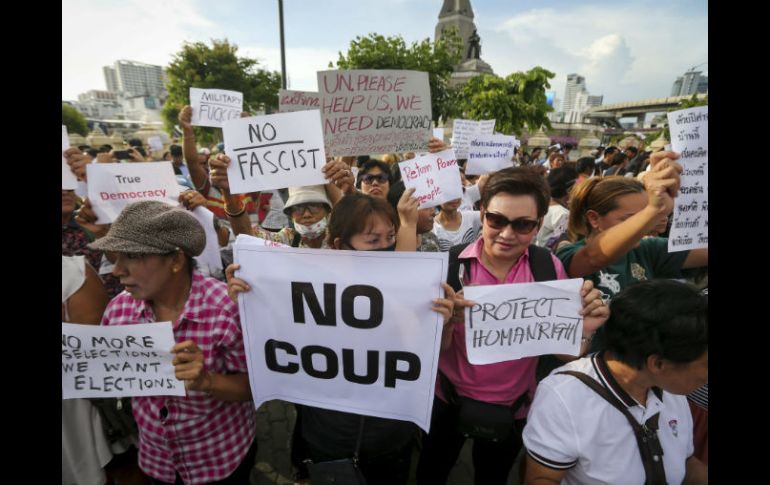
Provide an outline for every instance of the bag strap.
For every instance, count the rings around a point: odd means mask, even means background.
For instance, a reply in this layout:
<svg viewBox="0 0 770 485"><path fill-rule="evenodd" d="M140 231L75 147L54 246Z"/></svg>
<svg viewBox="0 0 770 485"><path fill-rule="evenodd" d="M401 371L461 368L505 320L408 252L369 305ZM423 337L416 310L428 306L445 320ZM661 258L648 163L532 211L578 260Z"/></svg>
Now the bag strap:
<svg viewBox="0 0 770 485"><path fill-rule="evenodd" d="M445 397L450 404L457 406L459 394L458 394L454 385L444 373L440 370L438 370L439 382L440 387ZM524 405L528 404L530 401L528 391L524 391L514 402L510 407L512 415L514 414Z"/></svg>
<svg viewBox="0 0 770 485"><path fill-rule="evenodd" d="M566 370L556 373L570 375L577 378L593 390L622 413L626 417L634 432L644 467L646 478L645 485L667 485L662 459L663 451L657 436L659 413L649 418L644 425L640 425L623 404L603 386L586 374L575 371Z"/></svg>
<svg viewBox="0 0 770 485"><path fill-rule="evenodd" d="M292 240L291 247L295 247L295 248L299 247L299 244L301 239L301 235L295 230L294 236Z"/></svg>
<svg viewBox="0 0 770 485"><path fill-rule="evenodd" d="M353 463L357 466L359 459L359 454L362 442L364 427L365 416L362 415L360 421L360 422L356 446L353 457Z"/></svg>
<svg viewBox="0 0 770 485"><path fill-rule="evenodd" d="M545 248L533 244L529 246L529 263L535 282L549 281L556 280L557 276L556 269L553 262L550 251Z"/></svg>
<svg viewBox="0 0 770 485"><path fill-rule="evenodd" d="M462 277L460 273L460 268L463 267L463 272L469 274L470 272L470 259L459 260L459 255L470 243L465 243L451 247L449 251L448 265L447 282L455 291L461 290L463 286Z"/></svg>

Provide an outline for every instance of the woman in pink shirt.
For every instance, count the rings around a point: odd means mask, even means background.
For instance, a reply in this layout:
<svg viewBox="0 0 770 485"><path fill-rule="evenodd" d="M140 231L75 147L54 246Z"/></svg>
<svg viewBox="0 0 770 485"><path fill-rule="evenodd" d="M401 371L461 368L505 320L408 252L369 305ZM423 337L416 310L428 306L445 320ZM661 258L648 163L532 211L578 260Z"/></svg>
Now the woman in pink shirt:
<svg viewBox="0 0 770 485"><path fill-rule="evenodd" d="M489 422L475 426L480 432L474 436L473 463L476 484L493 485L506 483L509 472L522 446L521 433L536 385L535 372L539 357L530 357L484 365L469 364L465 344L464 307L472 305L458 293L453 319L444 332L439 367L440 372L430 431L424 440L417 476L418 485L444 484L456 461L467 435L458 431L458 426L468 430L470 408L483 410L476 414L487 420L497 411L512 422L502 433L485 433L483 428L490 429ZM537 259L553 266L550 272L557 279L568 279L567 275L558 259L542 248L531 245L547 211L550 197L548 186L542 176L527 167L501 170L489 178L481 198L482 235L464 248L456 247L450 251L450 273L453 267L451 254L459 253L460 267L466 269L462 283L466 285L486 285L535 282L531 262ZM607 318L608 312L592 283L586 280L581 291L584 321L581 353L586 351L591 335Z"/></svg>

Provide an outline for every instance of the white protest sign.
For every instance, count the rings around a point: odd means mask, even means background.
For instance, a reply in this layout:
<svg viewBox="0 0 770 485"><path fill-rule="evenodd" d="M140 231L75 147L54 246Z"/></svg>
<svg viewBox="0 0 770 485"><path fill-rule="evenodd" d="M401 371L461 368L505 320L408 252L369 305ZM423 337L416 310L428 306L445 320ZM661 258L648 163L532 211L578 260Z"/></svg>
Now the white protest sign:
<svg viewBox="0 0 770 485"><path fill-rule="evenodd" d="M232 194L271 190L292 186L301 186L326 184L321 168L325 163L325 156L319 111L312 110L234 119L223 124L223 131L226 153L231 160L228 170L228 178Z"/></svg>
<svg viewBox="0 0 770 485"><path fill-rule="evenodd" d="M233 91L217 89L210 89L190 88L190 102L192 109L192 115L191 124L195 126L216 127L222 127L223 123L229 120L240 118L243 107L243 97L242 93Z"/></svg>
<svg viewBox="0 0 770 485"><path fill-rule="evenodd" d="M64 152L70 147L67 130L65 125L62 125L62 190L73 190L77 188L78 184L77 178L68 165L64 156Z"/></svg>
<svg viewBox="0 0 770 485"><path fill-rule="evenodd" d="M206 275L217 277L222 274L223 268L220 254L218 236L214 228L213 222L214 214L209 210L201 205L189 212L199 221L204 230L206 238L206 243L203 251L199 256L195 257L199 270Z"/></svg>
<svg viewBox="0 0 770 485"><path fill-rule="evenodd" d="M291 247L275 241L274 241L244 234L237 234L235 243L242 246L247 245L253 245L263 247Z"/></svg>
<svg viewBox="0 0 770 485"><path fill-rule="evenodd" d="M503 135L475 135L471 141L468 153L466 169L465 173L469 175L480 175L495 172L499 170L513 166L512 158L514 153L515 137Z"/></svg>
<svg viewBox="0 0 770 485"><path fill-rule="evenodd" d="M278 399L333 410L410 421L429 431L442 329L442 317L431 309L433 299L441 297L440 285L447 272L447 253L381 252L243 246L236 242L234 249L235 262L242 266L237 275L250 285L251 291L239 295L239 305L253 398L257 407L267 400ZM374 266L378 271L361 271Z"/></svg>
<svg viewBox="0 0 770 485"><path fill-rule="evenodd" d="M457 157L461 159L467 159L471 140L478 135L492 135L496 120L486 120L476 121L470 120L454 119L451 143Z"/></svg>
<svg viewBox="0 0 770 485"><path fill-rule="evenodd" d="M403 181L406 188L416 188L414 195L420 203L419 208L434 207L448 201L462 198L463 192L459 169L453 150L449 149L433 154L427 154L399 163Z"/></svg>
<svg viewBox="0 0 770 485"><path fill-rule="evenodd" d="M424 72L400 70L333 70L317 72L325 142L330 156L342 156L415 151L425 151L431 134L431 101L428 74Z"/></svg>
<svg viewBox="0 0 770 485"><path fill-rule="evenodd" d="M465 298L477 304L465 309L465 325L466 347L469 362L474 365L489 364L527 357L550 354L578 355L582 337L582 317L578 314L582 307L580 292L583 282L582 278L533 283L520 283L496 285L466 286L464 290Z"/></svg>
<svg viewBox="0 0 770 485"><path fill-rule="evenodd" d="M290 112L308 110L321 109L320 96L318 92L297 91L280 89L279 92L279 112Z"/></svg>
<svg viewBox="0 0 770 485"><path fill-rule="evenodd" d="M139 162L135 163L105 163L89 164L87 168L88 190L88 197L100 224L112 223L124 208L131 203L146 200L157 200L177 206L180 189L173 171L171 162Z"/></svg>
<svg viewBox="0 0 770 485"><path fill-rule="evenodd" d="M62 322L62 383L63 399L148 396L186 396L184 383L176 379L170 350L175 344L171 322L162 322L116 326L98 326L66 323Z"/></svg>
<svg viewBox="0 0 770 485"><path fill-rule="evenodd" d="M163 143L160 137L154 136L148 138L148 144L151 150L159 151L163 149Z"/></svg>
<svg viewBox="0 0 770 485"><path fill-rule="evenodd" d="M444 128L434 128L433 131L433 137L438 139L442 141L444 140L445 132Z"/></svg>
<svg viewBox="0 0 770 485"><path fill-rule="evenodd" d="M708 105L667 113L673 149L682 156L678 161L683 168L679 193L674 202L673 219L668 239L668 251L673 252L708 247Z"/></svg>

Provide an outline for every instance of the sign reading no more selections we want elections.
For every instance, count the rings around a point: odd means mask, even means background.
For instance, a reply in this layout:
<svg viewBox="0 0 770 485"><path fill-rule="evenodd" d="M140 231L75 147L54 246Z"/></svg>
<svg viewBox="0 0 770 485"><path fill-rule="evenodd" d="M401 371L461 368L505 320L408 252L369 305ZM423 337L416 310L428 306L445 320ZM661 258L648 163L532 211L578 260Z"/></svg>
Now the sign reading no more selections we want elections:
<svg viewBox="0 0 770 485"><path fill-rule="evenodd" d="M240 118L243 108L243 97L242 93L232 91L216 89L210 89L190 88L190 101L192 109L192 115L191 124L195 126L216 127L221 129L223 122L233 119Z"/></svg>
<svg viewBox="0 0 770 485"><path fill-rule="evenodd" d="M136 163L102 163L90 164L86 166L88 183L88 197L100 224L112 223L126 206L132 203L147 200L155 200L165 202L177 207L180 189L173 171L171 162L138 162Z"/></svg>
<svg viewBox="0 0 770 485"><path fill-rule="evenodd" d="M317 72L325 144L331 156L345 156L414 151L427 151L427 145L431 135L431 102L428 76L426 72L399 70L333 70Z"/></svg>
<svg viewBox="0 0 770 485"><path fill-rule="evenodd" d="M294 186L318 185L327 183L320 168L326 163L320 115L317 110L275 114L230 120L223 125L223 131L226 154L231 160L228 170L228 178L231 193L235 194L270 190Z"/></svg>
<svg viewBox="0 0 770 485"><path fill-rule="evenodd" d="M527 357L550 354L578 355L582 337L582 317L578 314L582 307L580 291L584 280L578 278L544 282L473 286L465 286L465 298L477 304L465 309L465 343L469 362L475 365L490 364Z"/></svg>

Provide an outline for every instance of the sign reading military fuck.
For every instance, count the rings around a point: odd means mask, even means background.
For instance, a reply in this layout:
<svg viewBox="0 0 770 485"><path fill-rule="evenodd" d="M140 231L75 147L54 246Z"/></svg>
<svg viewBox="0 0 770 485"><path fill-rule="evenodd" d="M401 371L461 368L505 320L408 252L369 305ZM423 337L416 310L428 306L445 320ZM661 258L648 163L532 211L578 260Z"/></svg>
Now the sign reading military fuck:
<svg viewBox="0 0 770 485"><path fill-rule="evenodd" d="M135 163L102 163L90 164L86 166L88 183L88 197L100 224L112 223L124 208L131 203L148 200L156 200L177 206L180 189L173 171L171 162L139 162Z"/></svg>
<svg viewBox="0 0 770 485"><path fill-rule="evenodd" d="M325 144L331 156L351 156L378 153L417 151L426 151L431 134L431 101L428 74L424 72L400 70L334 70L317 72Z"/></svg>
<svg viewBox="0 0 770 485"><path fill-rule="evenodd" d="M442 296L440 284L446 275L447 253L379 252L270 247L242 240L236 242L234 250L235 261L241 268L236 275L248 283L252 290L239 295L239 307L253 398L257 407L266 401L276 399L332 410L410 421L428 431L430 424L443 318L431 309L431 301ZM377 268L377 271L362 271L361 268Z"/></svg>
<svg viewBox="0 0 770 485"><path fill-rule="evenodd" d="M228 177L231 193L244 193L277 189L292 186L303 186L327 183L321 170L325 162L325 155L320 113L316 110L311 110L234 119L223 124L223 133L226 153L231 160L228 170Z"/></svg>
<svg viewBox="0 0 770 485"><path fill-rule="evenodd" d="M582 308L580 291L584 280L574 279L532 283L521 283L494 285L466 286L464 290L465 298L476 303L465 310L465 342L469 362L475 365L490 364L528 357L550 354L579 355L583 322L579 312Z"/></svg>
<svg viewBox="0 0 770 485"><path fill-rule="evenodd" d="M240 118L243 108L243 94L239 92L219 89L210 89L190 88L190 101L192 109L192 115L191 124L195 126L215 127L220 128L224 122L233 119Z"/></svg>

